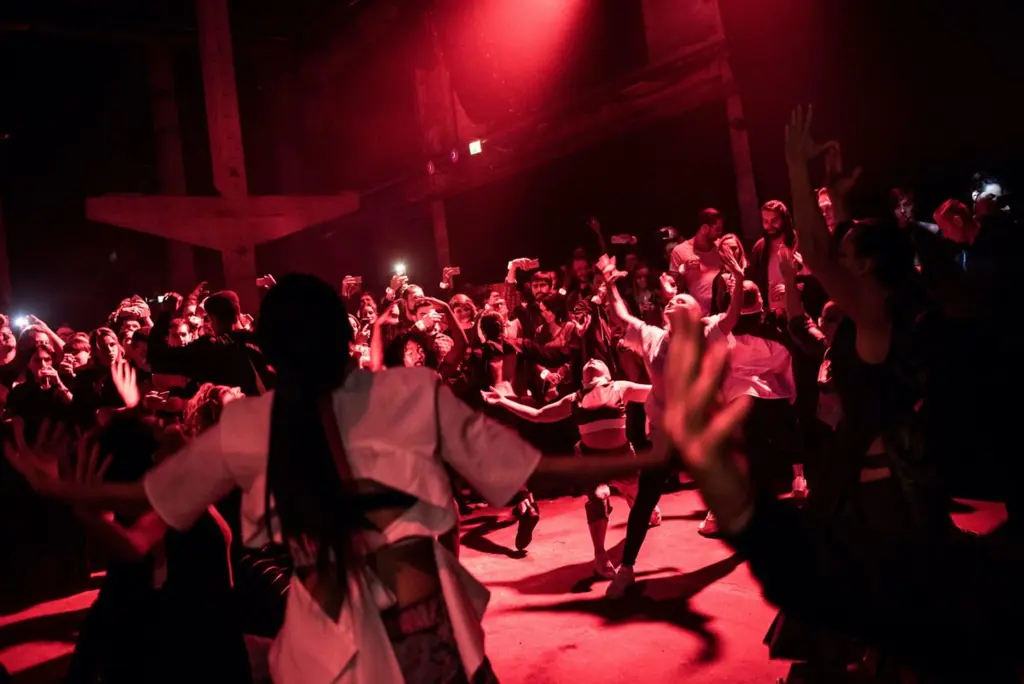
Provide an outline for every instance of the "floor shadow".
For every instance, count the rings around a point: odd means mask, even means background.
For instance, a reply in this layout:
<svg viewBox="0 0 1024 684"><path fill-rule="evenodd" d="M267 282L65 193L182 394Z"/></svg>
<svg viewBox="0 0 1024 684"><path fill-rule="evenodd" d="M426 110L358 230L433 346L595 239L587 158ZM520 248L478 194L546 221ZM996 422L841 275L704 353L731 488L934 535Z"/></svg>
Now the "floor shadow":
<svg viewBox="0 0 1024 684"><path fill-rule="evenodd" d="M490 539L486 535L492 532L512 526L517 524L517 520L513 518L501 521L497 515L488 515L463 521L459 523L464 527L468 524L474 526L470 530L464 533L460 539L461 546L483 553L491 555L503 556L516 559L525 557L526 552L513 549L500 544Z"/></svg>
<svg viewBox="0 0 1024 684"><path fill-rule="evenodd" d="M597 583L609 581L597 576L594 572L593 560L589 559L581 562L563 566L515 580L487 582L489 586L503 586L525 595L548 595L581 594L590 592ZM615 565L620 561L624 544L623 540L607 551L610 558ZM675 568L660 568L637 573L641 578L661 573L677 571Z"/></svg>
<svg viewBox="0 0 1024 684"><path fill-rule="evenodd" d="M488 514L482 514L461 518L459 523L461 528L466 529L481 525L494 524L499 521L499 514L490 513Z"/></svg>
<svg viewBox="0 0 1024 684"><path fill-rule="evenodd" d="M642 580L637 582L633 589L647 597L660 601L668 601L691 598L707 587L729 575L744 562L738 553L728 557L699 569L688 573Z"/></svg>
<svg viewBox="0 0 1024 684"><path fill-rule="evenodd" d="M703 521L707 515L708 511L706 510L695 510L689 513L678 515L663 515L662 518L663 523L666 521L688 521L692 522L697 521ZM611 526L612 529L619 529L627 527L627 522L621 522Z"/></svg>
<svg viewBox="0 0 1024 684"><path fill-rule="evenodd" d="M736 554L727 558L690 573L639 581L622 599L612 601L604 598L575 599L552 605L523 607L518 610L529 612L570 612L587 613L599 616L609 625L641 621L666 623L692 633L701 640L701 649L697 659L703 663L715 661L720 657L720 641L718 635L708 627L712 619L691 609L689 602L691 598L708 586L729 574L743 562Z"/></svg>

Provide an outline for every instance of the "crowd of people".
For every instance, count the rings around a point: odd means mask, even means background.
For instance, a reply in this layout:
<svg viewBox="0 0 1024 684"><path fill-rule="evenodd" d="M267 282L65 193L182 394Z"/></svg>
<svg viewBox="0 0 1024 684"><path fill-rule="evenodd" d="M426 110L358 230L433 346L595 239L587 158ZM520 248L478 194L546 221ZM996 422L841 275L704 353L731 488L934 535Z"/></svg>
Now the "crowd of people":
<svg viewBox="0 0 1024 684"><path fill-rule="evenodd" d="M1016 374L1005 313L1016 291L1011 264L1020 241L1004 187L992 177L978 176L971 196L941 203L930 222L918 220L911 190L892 190L890 215L855 221L857 172L844 169L839 145L812 140L809 112L797 109L785 132L792 205L770 199L761 208L763 236L748 250L715 208L701 211L692 227L664 228L653 248L630 235L608 236L591 220L596 250L577 249L563 268L513 257L501 285L461 288L458 268L446 268L435 297L397 272L384 293L364 292L360 276L345 277L340 292L312 276L262 277L263 299L257 318L245 314L231 291L125 299L101 327L82 333L29 317L0 325L0 386L7 440L6 500L42 516L15 533L12 549L47 545L78 573L102 553L109 571L82 627L71 667L71 682L181 681L201 671L208 681L251 681L261 639L275 639L268 656L274 682L496 682L485 654L481 624L488 593L459 563L459 520L476 498L512 509L520 552L530 547L542 508L530 487L548 479L585 494L582 511L593 543L593 572L607 581L606 600L628 600L647 531L661 523L659 498L680 476L695 480L710 510L698 531L739 548L780 613L765 636L770 655L803 662L806 681L843 682L851 665L872 682L928 681L984 673L983 681L1016 681L1015 643L997 630L999 617L1014 621L1019 472L1009 457ZM998 539L970 539L953 525L949 505L959 471L988 468L1010 515ZM622 560L616 566L605 547L613 493L630 507ZM824 158L825 177L812 182L809 161Z"/></svg>

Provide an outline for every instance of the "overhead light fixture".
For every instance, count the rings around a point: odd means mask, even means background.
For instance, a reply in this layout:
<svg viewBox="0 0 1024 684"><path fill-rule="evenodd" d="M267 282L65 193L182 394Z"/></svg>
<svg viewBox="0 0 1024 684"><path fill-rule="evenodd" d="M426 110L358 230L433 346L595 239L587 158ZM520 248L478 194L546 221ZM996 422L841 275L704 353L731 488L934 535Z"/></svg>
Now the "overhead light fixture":
<svg viewBox="0 0 1024 684"><path fill-rule="evenodd" d="M482 153L482 140L475 140L469 143L469 153L472 155L478 155Z"/></svg>

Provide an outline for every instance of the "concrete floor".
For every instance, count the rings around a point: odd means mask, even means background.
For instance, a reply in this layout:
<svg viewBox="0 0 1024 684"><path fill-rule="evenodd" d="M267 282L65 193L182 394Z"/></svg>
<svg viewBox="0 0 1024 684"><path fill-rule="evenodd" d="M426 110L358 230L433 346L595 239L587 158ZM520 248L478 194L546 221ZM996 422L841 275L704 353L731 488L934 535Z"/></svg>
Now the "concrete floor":
<svg viewBox="0 0 1024 684"><path fill-rule="evenodd" d="M514 684L581 681L609 683L672 682L771 682L787 668L782 664L769 662L761 640L775 612L763 601L749 572L723 543L698 536L697 527L705 510L696 492L684 491L662 498L663 525L650 529L636 566L638 583L627 597L613 602L603 597L608 582L592 576L593 549L588 533L581 499L563 499L542 503L542 517L526 558L511 558L515 525L488 532L483 544L474 543L472 531L464 540L464 564L492 590L492 602L485 621L488 652L500 680ZM628 509L623 500L615 501L607 540L615 561L620 555ZM466 522L481 518L489 528L487 513L477 513Z"/></svg>
<svg viewBox="0 0 1024 684"><path fill-rule="evenodd" d="M662 498L663 524L650 530L636 565L638 580L634 593L615 603L603 598L608 581L597 581L591 573L592 548L580 499L565 498L542 503L542 516L527 557L513 558L515 526L495 522L496 511L480 511L466 520L470 535L464 536L463 563L492 590L492 601L485 622L488 654L500 679L511 684L577 682L642 684L685 681L692 684L773 682L787 670L789 664L769 661L762 639L776 611L764 601L749 571L723 543L698 536L697 528L706 511L696 491L682 491ZM965 501L956 512L958 525L984 534L995 528L1006 516L1001 504ZM628 511L624 501L616 500L607 541L618 559ZM486 537L475 539L474 525L485 530Z"/></svg>
<svg viewBox="0 0 1024 684"><path fill-rule="evenodd" d="M603 599L607 582L594 579L591 569L592 551L581 499L566 498L542 502L542 517L528 554L521 557L512 550L515 527L505 511L480 509L466 519L462 562L493 591L486 622L487 650L499 679L507 684L540 684L568 682L650 684L685 681L694 684L773 682L787 669L786 664L769 662L761 640L775 612L764 602L746 566L737 560L722 543L702 538L695 532L705 510L696 491L681 491L662 498L663 526L651 530L637 563L638 582L634 592L616 603ZM0 661L19 682L59 682L71 651L78 622L96 596L94 591L39 604L16 615L0 616ZM991 531L1005 515L1000 504L965 502L956 516L959 525L980 533ZM615 499L608 539L614 558L620 554L627 510L624 500Z"/></svg>

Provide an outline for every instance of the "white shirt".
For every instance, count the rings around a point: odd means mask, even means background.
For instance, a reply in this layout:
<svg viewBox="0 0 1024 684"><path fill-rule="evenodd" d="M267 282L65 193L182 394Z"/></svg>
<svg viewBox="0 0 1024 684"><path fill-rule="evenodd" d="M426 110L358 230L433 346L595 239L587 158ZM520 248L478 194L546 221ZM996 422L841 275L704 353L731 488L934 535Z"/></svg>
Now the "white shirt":
<svg viewBox="0 0 1024 684"><path fill-rule="evenodd" d="M701 306L702 316L710 313L713 297L713 287L714 279L721 270L722 264L718 249L714 247L708 251L694 250L694 240L690 239L681 243L674 248L670 256L670 268L683 274L686 281L689 292Z"/></svg>
<svg viewBox="0 0 1024 684"><path fill-rule="evenodd" d="M720 314L706 319L706 335L709 341L725 338L730 350L729 370L723 383L724 400L728 402L744 395L762 399L784 399L794 404L796 397L796 391L790 352L782 344L752 335L737 335L723 333L719 326L726 315Z"/></svg>
<svg viewBox="0 0 1024 684"><path fill-rule="evenodd" d="M624 346L640 356L644 363L651 385L651 389L645 402L645 411L651 424L660 429L665 409L664 372L669 350L668 333L665 329L647 324L633 318L623 337Z"/></svg>
<svg viewBox="0 0 1024 684"><path fill-rule="evenodd" d="M457 523L447 463L494 505L504 505L523 485L540 460L540 453L510 430L470 409L445 388L438 389L436 375L427 369L411 368L375 373L354 371L333 397L334 411L354 478L370 480L417 497L418 502L372 541L378 547L410 536L439 536ZM225 407L220 423L148 473L144 483L150 503L163 520L177 530L187 529L211 503L216 502L237 485L243 490L243 539L250 544L265 542L264 497L273 393L232 402ZM284 623L271 652L271 673L276 684L402 684L403 679L379 613L394 600L369 573L349 573L349 594L336 623L327 617L299 580L292 578ZM484 660L483 632L480 624L490 593L435 541L434 545L442 589L465 670L471 678Z"/></svg>

